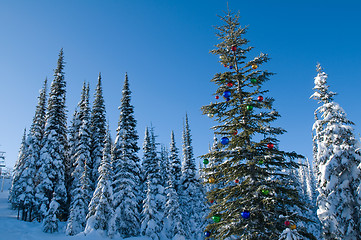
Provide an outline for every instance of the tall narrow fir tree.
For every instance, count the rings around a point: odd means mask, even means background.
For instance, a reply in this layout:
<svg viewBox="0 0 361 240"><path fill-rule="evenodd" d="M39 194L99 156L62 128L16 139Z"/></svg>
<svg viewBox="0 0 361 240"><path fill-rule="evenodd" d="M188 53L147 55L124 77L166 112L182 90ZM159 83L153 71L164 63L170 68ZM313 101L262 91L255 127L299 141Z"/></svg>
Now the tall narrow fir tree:
<svg viewBox="0 0 361 240"><path fill-rule="evenodd" d="M140 160L137 155L139 148L137 144L138 136L136 129L136 121L134 117L134 108L131 104L131 92L129 86L128 76L126 73L122 94L120 110L120 118L118 124L117 133L112 153L112 163L114 174L113 190L114 196L115 220L116 228L120 235L125 238L126 237L136 236L139 234L140 222L139 204L140 194Z"/></svg>
<svg viewBox="0 0 361 240"><path fill-rule="evenodd" d="M170 150L169 163L169 167L170 177L172 177L172 183L174 188L177 192L179 195L179 187L181 175L181 162L179 156L179 151L176 145L174 134L173 130L172 132L171 130L171 137Z"/></svg>
<svg viewBox="0 0 361 240"><path fill-rule="evenodd" d="M97 186L94 192L91 200L89 206L89 211L88 211L86 227L84 232L87 234L94 230L98 230L105 231L107 236L112 237L116 233L115 224L115 220L114 211L112 183L113 183L113 171L111 167L111 149L112 145L109 131L108 127L104 141L103 157L99 169L99 177L97 182Z"/></svg>
<svg viewBox="0 0 361 240"><path fill-rule="evenodd" d="M144 175L146 176L146 194L145 198L143 202L143 208L141 226L141 235L147 236L155 240L161 240L162 223L164 211L165 200L164 191L164 187L161 185L162 179L161 173L159 165L159 159L157 155L155 139L153 127L149 133L148 128L146 128L144 143L143 148L144 151L143 168L146 172Z"/></svg>
<svg viewBox="0 0 361 240"><path fill-rule="evenodd" d="M67 146L67 128L66 107L65 103L66 97L66 84L63 71L64 65L63 54L63 50L61 49L56 69L54 75L54 80L52 81L49 95L48 106L46 116L46 121L42 147L40 154L38 172L41 172L38 179L39 183L36 188L36 196L39 206L40 219L44 219L43 231L47 232L52 232L57 231L57 219L65 220L67 213L66 205L67 199L67 195L65 185L65 177L64 177ZM51 203L52 201L51 208L49 208Z"/></svg>
<svg viewBox="0 0 361 240"><path fill-rule="evenodd" d="M351 121L347 119L346 113L333 99L334 93L329 91L327 83L327 75L318 63L317 68L317 75L314 80L315 86L314 88L315 92L311 97L317 100L322 105L316 109L315 114L316 121L313 126L313 138L315 149L315 157L314 161L316 170L317 188L319 195L317 199L318 208L317 213L323 227L322 234L325 239L337 239L342 240L361 239L360 224L360 196L358 192L361 176L359 166L361 162L361 157L356 152L359 147L359 144L354 135Z"/></svg>
<svg viewBox="0 0 361 240"><path fill-rule="evenodd" d="M36 200L35 195L35 188L38 184L39 180L38 179L39 174L38 170L40 167L38 164L40 156L40 151L42 147L43 138L44 134L46 114L47 92L47 78L45 78L43 87L40 91L40 94L38 98L38 103L36 107L35 113L28 137L29 146L31 146L29 149L29 162L28 169L35 169L28 174L31 178L28 183L30 190L28 194L33 200L32 206L30 210L29 210L33 215L28 217L30 222L34 218L38 218L38 213L39 205Z"/></svg>
<svg viewBox="0 0 361 240"><path fill-rule="evenodd" d="M69 217L66 231L67 235L75 235L84 230L86 223L86 218L88 210L88 206L92 192L90 188L90 179L89 181L90 169L87 164L90 160L90 131L89 122L90 118L89 97L89 86L84 82L82 90L81 99L78 105L79 107L80 124L79 131L76 135L76 147L73 158L75 159L74 166L74 170L72 173L72 177L73 181L72 185Z"/></svg>
<svg viewBox="0 0 361 240"><path fill-rule="evenodd" d="M23 207L19 197L23 190L20 183L21 179L21 175L24 168L27 151L28 147L26 139L26 129L24 129L24 133L23 134L21 143L17 160L14 167L12 178L11 187L9 193L9 201L14 209L18 209L19 212L21 207Z"/></svg>
<svg viewBox="0 0 361 240"><path fill-rule="evenodd" d="M99 174L98 169L103 156L104 140L106 133L106 113L103 95L102 82L101 73L99 73L98 80L94 97L94 100L91 112L90 126L91 138L91 150L90 148L91 160L90 167L91 171L90 175L91 189L94 190L96 186Z"/></svg>
<svg viewBox="0 0 361 240"><path fill-rule="evenodd" d="M184 123L183 132L183 158L181 170L182 175L181 176L179 188L180 188L180 200L182 208L182 211L187 213L189 218L190 233L189 234L191 238L198 239L202 237L201 232L202 231L201 227L203 226L205 219L203 219L203 208L204 196L202 196L201 185L200 181L197 176L197 171L193 151L192 140L191 136L189 123L188 119L188 115L186 114Z"/></svg>

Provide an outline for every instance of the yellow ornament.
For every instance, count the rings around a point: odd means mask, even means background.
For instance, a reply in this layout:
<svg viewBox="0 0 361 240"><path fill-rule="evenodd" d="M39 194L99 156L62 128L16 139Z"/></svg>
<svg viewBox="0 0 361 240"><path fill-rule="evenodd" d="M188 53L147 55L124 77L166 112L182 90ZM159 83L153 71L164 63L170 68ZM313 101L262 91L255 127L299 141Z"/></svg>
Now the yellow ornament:
<svg viewBox="0 0 361 240"><path fill-rule="evenodd" d="M253 64L252 67L252 69L257 69L259 67L255 64Z"/></svg>
<svg viewBox="0 0 361 240"><path fill-rule="evenodd" d="M293 230L297 228L296 225L292 225L289 227Z"/></svg>
<svg viewBox="0 0 361 240"><path fill-rule="evenodd" d="M210 182L208 183L214 183L215 182L215 178L211 177L211 179L210 177L208 181Z"/></svg>

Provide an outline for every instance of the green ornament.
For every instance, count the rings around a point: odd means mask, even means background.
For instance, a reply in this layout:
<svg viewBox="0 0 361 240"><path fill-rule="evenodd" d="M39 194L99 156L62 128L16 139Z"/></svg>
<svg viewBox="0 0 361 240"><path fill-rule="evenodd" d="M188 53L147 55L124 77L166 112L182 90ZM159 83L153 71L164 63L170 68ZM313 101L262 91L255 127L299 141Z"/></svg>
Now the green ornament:
<svg viewBox="0 0 361 240"><path fill-rule="evenodd" d="M252 84L256 84L257 83L257 79L253 78L252 77L251 82Z"/></svg>
<svg viewBox="0 0 361 240"><path fill-rule="evenodd" d="M269 190L265 189L263 189L262 192L263 195L268 195L269 194Z"/></svg>
<svg viewBox="0 0 361 240"><path fill-rule="evenodd" d="M216 223L220 222L221 218L221 216L219 215L214 215L213 217L212 215L212 220Z"/></svg>
<svg viewBox="0 0 361 240"><path fill-rule="evenodd" d="M247 107L247 111L248 109L249 111L253 110L253 106L251 105L247 105L246 109Z"/></svg>
<svg viewBox="0 0 361 240"><path fill-rule="evenodd" d="M265 161L261 160L260 159L259 164L263 164L264 162Z"/></svg>
<svg viewBox="0 0 361 240"><path fill-rule="evenodd" d="M203 162L205 165L209 163L209 160L208 159L204 159Z"/></svg>

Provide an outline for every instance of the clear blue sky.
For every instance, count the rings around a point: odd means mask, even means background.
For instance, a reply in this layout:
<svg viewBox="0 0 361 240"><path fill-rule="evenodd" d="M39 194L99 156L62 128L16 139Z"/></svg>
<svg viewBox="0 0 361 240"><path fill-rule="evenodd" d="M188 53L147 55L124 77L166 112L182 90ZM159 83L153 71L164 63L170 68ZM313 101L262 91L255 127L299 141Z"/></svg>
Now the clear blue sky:
<svg viewBox="0 0 361 240"><path fill-rule="evenodd" d="M1 108L0 129L0 151L5 151L8 165L15 164L24 127L29 128L34 114L38 93L46 76L51 82L60 49L64 47L68 118L71 118L79 98L83 81L89 81L93 95L98 73L102 72L106 109L113 137L117 126L121 93L125 73L128 73L140 138L139 145L143 142L145 127L153 123L158 142L169 145L171 129L175 131L177 145L181 149L181 135L184 116L188 113L193 140L194 152L196 156L206 153L213 137L211 129L213 122L201 113L200 107L214 100L213 94L215 87L210 81L214 74L225 70L218 62L219 58L208 53L218 43L213 26L221 23L218 18L227 7L227 0L189 0L176 1L142 0L129 1L121 0L93 1L89 0L39 1L1 0L0 5L0 99ZM267 53L273 59L262 68L276 73L264 87L270 90L269 95L276 99L275 106L282 116L274 125L284 127L288 132L280 138L280 148L296 152L312 158L311 128L313 123L313 112L316 107L315 101L308 98L312 93L316 62L320 62L328 74L331 90L338 92L336 100L346 111L350 119L356 123L355 132L359 138L361 123L360 92L361 86L361 1L286 1L268 0L250 1L228 0L230 9L240 12L242 25L249 25L247 37L255 48L252 54Z"/></svg>

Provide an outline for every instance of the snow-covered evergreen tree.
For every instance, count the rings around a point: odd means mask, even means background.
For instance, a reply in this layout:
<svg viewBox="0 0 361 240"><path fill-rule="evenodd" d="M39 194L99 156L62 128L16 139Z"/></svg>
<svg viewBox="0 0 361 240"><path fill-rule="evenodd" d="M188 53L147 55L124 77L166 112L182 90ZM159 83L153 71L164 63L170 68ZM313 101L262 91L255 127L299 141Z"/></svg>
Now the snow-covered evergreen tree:
<svg viewBox="0 0 361 240"><path fill-rule="evenodd" d="M145 137L143 146L144 154L143 164L143 168L145 172L147 189L146 190L146 196L143 202L143 218L141 224L141 234L150 237L154 240L154 239L159 240L161 235L163 214L164 206L165 203L164 188L161 184L162 180L161 174L159 166L159 159L157 156L155 138L153 129L149 134L148 128L146 128Z"/></svg>
<svg viewBox="0 0 361 240"><path fill-rule="evenodd" d="M91 139L91 164L89 164L92 171L91 172L90 178L92 190L94 190L99 175L98 170L101 161L103 156L104 140L106 133L106 114L102 86L101 75L99 72L98 81L94 97L94 100L91 113L90 125Z"/></svg>
<svg viewBox="0 0 361 240"><path fill-rule="evenodd" d="M45 218L44 218L42 227L44 232L49 233L57 232L58 230L58 221L57 217L59 206L57 199L59 199L60 198L56 196L56 192L53 192L52 200L51 201L49 205L49 208L46 214L45 213Z"/></svg>
<svg viewBox="0 0 361 240"><path fill-rule="evenodd" d="M21 178L21 174L24 168L26 156L27 156L27 151L28 147L26 139L26 129L24 129L24 133L22 139L19 151L18 157L13 170L12 181L10 190L9 195L9 201L14 209L16 209L20 210L21 207L22 209L22 204L19 198L19 196L22 192L22 187L20 183Z"/></svg>
<svg viewBox="0 0 361 240"><path fill-rule="evenodd" d="M142 175L143 195L143 200L145 199L145 195L147 190L147 181L150 169L153 163L154 159L157 159L157 156L156 146L154 142L153 143L154 137L155 136L151 134L153 130L149 131L148 127L146 127L144 140L143 145L143 159L141 168L142 170L141 177ZM157 164L158 164L158 160L157 160Z"/></svg>
<svg viewBox="0 0 361 240"><path fill-rule="evenodd" d="M38 177L38 170L40 166L38 164L40 156L40 151L42 147L42 142L44 134L45 124L46 109L46 105L47 77L45 79L43 87L40 91L38 99L38 103L36 107L35 113L28 137L28 146L29 144L28 154L26 164L27 173L29 177L27 181L27 187L24 188L24 193L28 199L29 204L28 213L28 221L32 221L32 219L38 217L38 211L39 207L35 199L35 188L38 184L37 175Z"/></svg>
<svg viewBox="0 0 361 240"><path fill-rule="evenodd" d="M73 181L72 172L73 174L75 168L76 156L75 154L79 139L78 137L79 135L79 131L81 123L79 111L79 106L77 106L73 114L73 119L72 117L70 128L69 126L69 131L68 148L67 155L65 163L65 175L67 194L67 208L70 209L71 195L72 191L74 187L73 185Z"/></svg>
<svg viewBox="0 0 361 240"><path fill-rule="evenodd" d="M195 180L196 172L196 168L195 161L193 153L192 141L190 131L189 123L187 114L186 113L185 121L183 129L183 158L181 171L182 173L181 179L181 183L183 190L187 188L189 183L192 182L197 181Z"/></svg>
<svg viewBox="0 0 361 240"><path fill-rule="evenodd" d="M189 220L189 224L191 227L191 232L190 234L191 238L197 239L204 236L202 234L203 231L202 226L204 225L205 219L203 219L203 208L204 196L202 196L202 187L200 182L196 175L197 171L195 161L190 130L188 117L186 114L185 121L183 131L183 158L181 171L182 173L180 181L180 197L181 201L182 211L187 213Z"/></svg>
<svg viewBox="0 0 361 240"><path fill-rule="evenodd" d="M66 84L63 71L64 65L63 54L63 50L61 49L56 69L54 75L54 79L51 84L47 111L46 116L46 122L43 140L42 148L40 152L39 165L37 180L39 182L36 188L36 198L39 208L39 213L40 219L47 217L50 202L52 202L52 206L60 206L57 209L57 219L65 220L67 213L66 205L67 199L67 195L65 185L65 179L64 175L65 167L65 161L67 148L66 109L65 103L66 97ZM46 228L43 229L47 232Z"/></svg>
<svg viewBox="0 0 361 240"><path fill-rule="evenodd" d="M128 76L126 74L122 94L120 110L120 118L118 124L117 133L112 153L112 165L114 173L113 191L114 197L115 219L116 228L120 235L123 237L137 236L139 234L140 222L139 203L140 199L140 160L137 155L139 148L137 144L138 137L136 129L136 121L134 117L134 108L131 104L131 92L129 86Z"/></svg>
<svg viewBox="0 0 361 240"><path fill-rule="evenodd" d="M169 166L170 176L173 178L172 181L174 188L177 192L178 193L179 186L181 175L181 162L179 156L179 151L176 145L174 134L173 130L171 133L170 153L169 160Z"/></svg>
<svg viewBox="0 0 361 240"><path fill-rule="evenodd" d="M313 126L314 136L313 140L316 148L315 160L314 158L316 172L317 184L319 195L317 199L318 208L317 213L323 228L323 237L326 239L344 239L342 240L360 239L361 234L360 229L360 197L357 191L361 177L358 167L361 161L360 156L355 152L358 147L358 143L354 135L351 121L347 119L345 111L336 103L333 100L334 93L328 90L327 79L327 75L318 63L317 68L318 73L314 80L315 86L314 88L315 92L311 97L317 100L322 105L316 109L315 114L316 121Z"/></svg>
<svg viewBox="0 0 361 240"><path fill-rule="evenodd" d="M71 193L70 212L66 232L69 235L75 235L84 230L86 222L86 217L88 210L88 205L90 201L90 197L92 193L90 188L89 171L90 171L87 165L90 160L90 130L89 126L90 122L89 93L89 87L84 83L81 96L81 100L78 105L80 109L79 114L81 123L77 137L77 143L74 156L75 159L74 168L72 175L73 180Z"/></svg>
<svg viewBox="0 0 361 240"><path fill-rule="evenodd" d="M111 139L110 134L108 128L104 141L103 155L99 171L99 177L97 182L97 186L93 194L93 196L90 202L89 207L86 226L84 231L86 234L94 230L98 230L105 231L106 235L112 237L115 233L114 209L113 200L113 192L112 188L113 176L113 171L111 167Z"/></svg>
<svg viewBox="0 0 361 240"><path fill-rule="evenodd" d="M164 213L163 226L163 232L165 236L169 239L173 239L182 240L189 239L188 236L189 227L180 206L179 202L179 198L177 193L173 184L174 178L169 170L166 175L168 180L167 181L167 186L165 190L166 197L166 201Z"/></svg>
<svg viewBox="0 0 361 240"><path fill-rule="evenodd" d="M35 202L35 193L34 178L36 171L34 153L37 154L33 144L35 139L30 132L27 138L27 144L26 142L27 148L26 155L24 159L24 163L20 173L19 179L17 184L19 185L20 189L18 189L20 193L18 197L18 201L20 202L21 216L22 221L32 221L32 214Z"/></svg>

